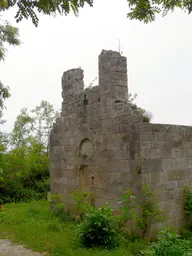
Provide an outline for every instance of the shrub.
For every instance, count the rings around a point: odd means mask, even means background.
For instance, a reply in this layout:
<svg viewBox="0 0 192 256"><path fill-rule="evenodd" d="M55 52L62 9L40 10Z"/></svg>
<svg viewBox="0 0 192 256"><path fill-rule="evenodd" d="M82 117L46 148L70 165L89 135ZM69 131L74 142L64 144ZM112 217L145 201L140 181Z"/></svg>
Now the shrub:
<svg viewBox="0 0 192 256"><path fill-rule="evenodd" d="M187 240L181 238L180 236L173 232L168 231L170 230L165 229L160 231L157 237L157 242L152 245L152 249L154 250L156 256L162 256L166 255L173 256L180 256L189 255L189 253L192 253L191 244L191 242Z"/></svg>
<svg viewBox="0 0 192 256"><path fill-rule="evenodd" d="M124 193L121 197L121 201L122 205L120 208L121 214L122 212L122 217L120 217L121 223L121 225L124 225L127 221L131 221L135 223L137 223L138 219L138 210L139 206L137 198L135 196L132 191L128 189Z"/></svg>
<svg viewBox="0 0 192 256"><path fill-rule="evenodd" d="M79 215L81 219L83 218L84 214L88 212L90 208L90 206L91 196L89 192L82 192L78 190L76 190L69 194L73 202L73 207L72 209L75 214Z"/></svg>
<svg viewBox="0 0 192 256"><path fill-rule="evenodd" d="M156 196L153 190L152 191L148 185L143 185L142 190L142 199L141 201L137 199L133 192L129 190L125 191L124 195L121 198L122 207L120 208L122 215L121 220L121 224L125 224L127 221L131 221L133 223L142 230L143 234L143 238L147 236L150 229L151 223L158 223L162 222L164 218L163 213L159 207L157 201ZM132 233L133 235L133 231L132 229Z"/></svg>
<svg viewBox="0 0 192 256"><path fill-rule="evenodd" d="M108 249L113 248L119 245L119 234L117 221L115 219L110 208L106 205L103 207L98 209L92 208L89 211L85 216L84 219L80 225L79 232L80 239L80 243L85 247L89 248L94 247L99 247L106 248Z"/></svg>
<svg viewBox="0 0 192 256"><path fill-rule="evenodd" d="M184 189L184 208L185 214L191 217L192 215L192 191L189 189L191 188L186 186Z"/></svg>
<svg viewBox="0 0 192 256"><path fill-rule="evenodd" d="M184 211L186 215L188 218L188 227L191 231L192 227L192 191L190 187L186 186L184 188Z"/></svg>
<svg viewBox="0 0 192 256"><path fill-rule="evenodd" d="M162 223L164 219L163 213L159 206L158 205L156 196L153 190L152 191L148 185L144 185L142 189L143 198L140 205L142 215L141 218L138 219L138 226L142 229L144 238L146 235L147 237L149 230L150 232L150 227L152 223Z"/></svg>
<svg viewBox="0 0 192 256"><path fill-rule="evenodd" d="M43 154L36 154L36 155L28 153L23 155L16 154L13 150L8 153L2 154L0 161L0 171L1 169L0 178L0 198L2 203L19 202L26 202L30 200L34 200L45 199L47 191L49 191L49 182L48 157Z"/></svg>

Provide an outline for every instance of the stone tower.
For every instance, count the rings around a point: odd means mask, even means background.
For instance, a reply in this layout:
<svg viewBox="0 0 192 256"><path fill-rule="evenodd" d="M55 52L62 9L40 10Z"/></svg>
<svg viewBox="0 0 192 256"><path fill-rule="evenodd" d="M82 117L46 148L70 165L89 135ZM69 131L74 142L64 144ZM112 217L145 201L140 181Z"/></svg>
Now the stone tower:
<svg viewBox="0 0 192 256"><path fill-rule="evenodd" d="M134 177L130 172L130 160L135 157L136 151L138 150L137 139L137 132L132 128L132 123L139 122L139 117L130 106L127 102L128 97L127 74L127 62L126 57L121 56L119 52L107 51L103 50L99 57L99 85L88 89L84 89L83 73L83 69L72 69L64 72L62 79L62 95L63 99L61 116L57 121L53 129L50 142L51 148L51 189L53 193L60 193L65 195L78 188L85 191L89 191L94 194L96 206L100 206L107 200L114 208L125 188L133 182ZM128 132L131 132L131 136L135 138L131 151L127 143L126 138ZM139 179L135 179L134 186L136 187Z"/></svg>

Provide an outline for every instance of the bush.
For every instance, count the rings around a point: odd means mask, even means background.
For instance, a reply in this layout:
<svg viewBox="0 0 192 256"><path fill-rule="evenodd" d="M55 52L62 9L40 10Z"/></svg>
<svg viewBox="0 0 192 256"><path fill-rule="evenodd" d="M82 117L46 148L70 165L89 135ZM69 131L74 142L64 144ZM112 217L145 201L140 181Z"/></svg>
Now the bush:
<svg viewBox="0 0 192 256"><path fill-rule="evenodd" d="M164 255L171 256L187 256L192 255L191 243L190 241L185 239L181 239L181 237L175 233L170 231L166 229L160 231L157 237L157 242L151 245L151 246L148 250L141 253L141 255L143 255L150 256L148 255L155 256L166 256Z"/></svg>
<svg viewBox="0 0 192 256"><path fill-rule="evenodd" d="M69 195L73 202L73 206L72 209L73 213L80 216L80 219L84 218L83 217L89 210L90 209L91 195L89 192L82 192L78 190L76 190L69 194Z"/></svg>
<svg viewBox="0 0 192 256"><path fill-rule="evenodd" d="M157 202L157 199L155 194L153 190L147 185L143 185L142 190L142 200L138 200L138 198L134 195L132 191L128 190L124 192L124 194L121 198L122 207L120 208L122 215L120 219L121 219L121 224L124 225L129 221L133 223L142 230L143 236L144 237L148 237L149 235L150 228L152 223L159 223L163 222L164 218L164 215L159 206ZM132 231L132 235L134 233L133 229Z"/></svg>
<svg viewBox="0 0 192 256"><path fill-rule="evenodd" d="M137 224L138 220L138 210L140 206L138 202L138 200L135 196L132 191L128 189L124 193L121 197L121 202L119 202L123 205L120 208L120 210L122 214L121 218L120 216L121 223L120 223L122 226L126 224L128 220L129 221L133 221L132 222ZM133 230L132 233L133 235Z"/></svg>
<svg viewBox="0 0 192 256"><path fill-rule="evenodd" d="M46 199L46 194L49 190L49 177L48 162L49 164L48 157L43 153L34 155L29 153L24 155L19 155L12 151L8 153L2 154L0 161L0 199L2 203L19 202L26 202L32 200Z"/></svg>
<svg viewBox="0 0 192 256"><path fill-rule="evenodd" d="M158 204L156 195L152 189L147 185L145 183L142 188L143 199L142 200L140 206L142 214L142 216L138 221L138 227L139 225L142 230L143 234L143 237L148 237L150 229L152 223L162 223L164 219L164 214L162 210L160 208Z"/></svg>
<svg viewBox="0 0 192 256"><path fill-rule="evenodd" d="M191 217L192 215L192 192L190 188L186 186L184 189L184 210L186 215Z"/></svg>
<svg viewBox="0 0 192 256"><path fill-rule="evenodd" d="M117 221L115 219L110 208L108 206L104 206L104 207L98 209L92 208L89 211L85 216L84 219L80 225L79 230L80 242L83 246L88 248L95 247L100 247L110 249L118 246L119 244L119 234Z"/></svg>

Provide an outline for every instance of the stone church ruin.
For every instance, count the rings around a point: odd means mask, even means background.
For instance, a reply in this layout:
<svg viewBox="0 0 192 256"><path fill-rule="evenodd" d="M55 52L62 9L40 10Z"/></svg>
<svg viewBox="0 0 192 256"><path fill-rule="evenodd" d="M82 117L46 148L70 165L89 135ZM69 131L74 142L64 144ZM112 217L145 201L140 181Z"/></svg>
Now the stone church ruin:
<svg viewBox="0 0 192 256"><path fill-rule="evenodd" d="M121 195L129 188L139 196L142 184L148 184L158 191L158 201L161 209L165 211L167 217L165 224L179 228L184 225L183 199L183 192L184 186L192 186L192 128L185 126L145 123L135 107L128 102L127 67L127 60L119 52L107 51L103 50L99 57L99 85L84 90L83 69L72 69L64 72L62 79L62 95L63 99L61 116L57 120L53 127L50 138L50 160L51 192L66 195L77 189L90 192L94 195L94 203L96 207L103 206L107 201L112 208L118 208Z"/></svg>

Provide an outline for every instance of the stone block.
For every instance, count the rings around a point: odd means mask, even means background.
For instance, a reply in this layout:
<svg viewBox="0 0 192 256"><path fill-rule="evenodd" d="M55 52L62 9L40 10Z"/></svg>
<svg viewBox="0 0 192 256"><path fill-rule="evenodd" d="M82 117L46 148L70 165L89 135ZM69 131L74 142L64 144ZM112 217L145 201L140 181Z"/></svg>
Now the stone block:
<svg viewBox="0 0 192 256"><path fill-rule="evenodd" d="M177 188L178 186L178 181L169 181L169 183L168 181L166 185L167 189L168 190L173 190Z"/></svg>
<svg viewBox="0 0 192 256"><path fill-rule="evenodd" d="M188 179L182 179L184 180L179 180L178 183L177 187L179 188L183 188L183 190L185 186L189 186L190 184L190 180Z"/></svg>
<svg viewBox="0 0 192 256"><path fill-rule="evenodd" d="M152 159L157 158L161 158L162 157L162 153L161 149L151 149L151 157Z"/></svg>
<svg viewBox="0 0 192 256"><path fill-rule="evenodd" d="M102 207L106 204L110 205L108 206L111 207L112 209L116 209L119 208L119 205L117 201L113 200L106 199L102 198L96 198L95 202L95 206L98 208Z"/></svg>

